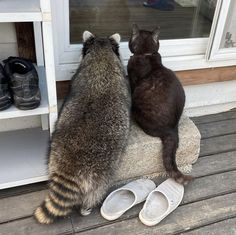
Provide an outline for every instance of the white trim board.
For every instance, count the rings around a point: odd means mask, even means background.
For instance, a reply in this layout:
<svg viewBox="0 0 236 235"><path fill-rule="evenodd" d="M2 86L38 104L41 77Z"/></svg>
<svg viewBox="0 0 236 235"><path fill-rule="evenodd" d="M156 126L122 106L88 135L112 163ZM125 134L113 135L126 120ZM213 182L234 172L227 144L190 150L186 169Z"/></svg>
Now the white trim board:
<svg viewBox="0 0 236 235"><path fill-rule="evenodd" d="M236 101L236 94L235 90L236 84L236 80L231 80L233 81L217 82L206 84L194 85L184 86L184 88L186 96L186 102L185 107L188 108L213 105L224 103L228 103Z"/></svg>
<svg viewBox="0 0 236 235"><path fill-rule="evenodd" d="M42 15L40 11L40 7L39 2L38 0L1 0L0 3L0 22L27 22L38 21L42 21Z"/></svg>
<svg viewBox="0 0 236 235"><path fill-rule="evenodd" d="M198 69L210 68L219 67L231 66L236 65L236 59L227 60L223 61L213 61L209 62L204 59L206 55L194 55L190 56L183 56L165 57L162 59L165 66L173 70L174 71L191 70ZM62 64L56 65L56 79L57 81L61 81L70 80L75 73L78 67L79 63L75 63L71 64ZM128 60L124 60L123 63L126 69L127 63L128 65Z"/></svg>

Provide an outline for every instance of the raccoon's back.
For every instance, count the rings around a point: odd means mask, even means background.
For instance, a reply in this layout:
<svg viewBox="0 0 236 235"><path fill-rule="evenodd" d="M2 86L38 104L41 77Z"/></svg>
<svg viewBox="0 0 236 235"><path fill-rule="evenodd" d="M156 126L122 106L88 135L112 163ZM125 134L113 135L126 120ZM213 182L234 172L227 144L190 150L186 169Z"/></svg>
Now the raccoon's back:
<svg viewBox="0 0 236 235"><path fill-rule="evenodd" d="M86 171L103 171L113 166L123 151L127 143L129 128L130 97L127 84L122 76L116 78L116 82L105 85L106 90L101 90L102 86L101 84L92 87L84 80L75 80L72 84L73 88L71 93L67 99L60 114L58 122L56 126L56 130L53 136L52 150L55 152L61 152L53 158L61 168L64 165L68 165L72 166L74 171L82 168ZM61 153L64 153L65 158L60 158Z"/></svg>

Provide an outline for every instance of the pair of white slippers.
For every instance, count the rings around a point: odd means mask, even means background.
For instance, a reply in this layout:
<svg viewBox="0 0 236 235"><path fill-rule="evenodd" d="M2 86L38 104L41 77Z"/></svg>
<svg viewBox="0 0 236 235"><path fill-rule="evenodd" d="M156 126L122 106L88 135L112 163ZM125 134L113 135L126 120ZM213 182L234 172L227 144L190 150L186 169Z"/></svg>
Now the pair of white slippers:
<svg viewBox="0 0 236 235"><path fill-rule="evenodd" d="M152 180L146 179L140 179L135 181L131 182L124 186L110 193L103 203L100 212L103 217L108 220L114 220L118 218L128 210L134 206L146 200L142 209L139 214L139 218L143 224L149 226L153 226L157 224L162 220L169 214L176 209L181 202L184 194L184 187L172 179L168 179L162 183L156 188L155 184Z"/></svg>

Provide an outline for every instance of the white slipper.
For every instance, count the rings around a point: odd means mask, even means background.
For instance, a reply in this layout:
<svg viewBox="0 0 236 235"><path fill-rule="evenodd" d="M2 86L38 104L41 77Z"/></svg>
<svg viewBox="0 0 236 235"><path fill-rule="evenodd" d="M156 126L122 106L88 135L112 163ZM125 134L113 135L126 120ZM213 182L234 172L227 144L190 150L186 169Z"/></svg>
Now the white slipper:
<svg viewBox="0 0 236 235"><path fill-rule="evenodd" d="M156 188L156 186L154 182L148 179L140 179L131 182L124 186L110 193L103 203L103 204L100 210L101 214L105 219L110 220L114 220L118 218L128 210L135 205L142 202L146 199L150 192Z"/></svg>
<svg viewBox="0 0 236 235"><path fill-rule="evenodd" d="M139 214L139 218L143 224L147 225L148 226L152 226L157 224L162 220L169 214L176 209L181 202L183 198L184 192L184 188L183 186L172 179L167 179L149 194L143 207Z"/></svg>

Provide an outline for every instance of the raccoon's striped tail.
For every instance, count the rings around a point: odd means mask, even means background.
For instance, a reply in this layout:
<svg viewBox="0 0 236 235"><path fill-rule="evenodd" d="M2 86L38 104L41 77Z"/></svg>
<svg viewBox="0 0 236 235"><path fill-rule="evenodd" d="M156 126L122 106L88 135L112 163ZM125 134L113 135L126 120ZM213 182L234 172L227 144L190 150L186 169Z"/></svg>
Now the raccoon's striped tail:
<svg viewBox="0 0 236 235"><path fill-rule="evenodd" d="M35 218L39 223L44 224L50 224L52 223L58 218L67 216L71 211L78 201L79 196L80 194L78 186L75 182L72 181L67 179L63 176L57 174L53 174L49 185L49 193L48 195L42 204L35 210L34 215Z"/></svg>

